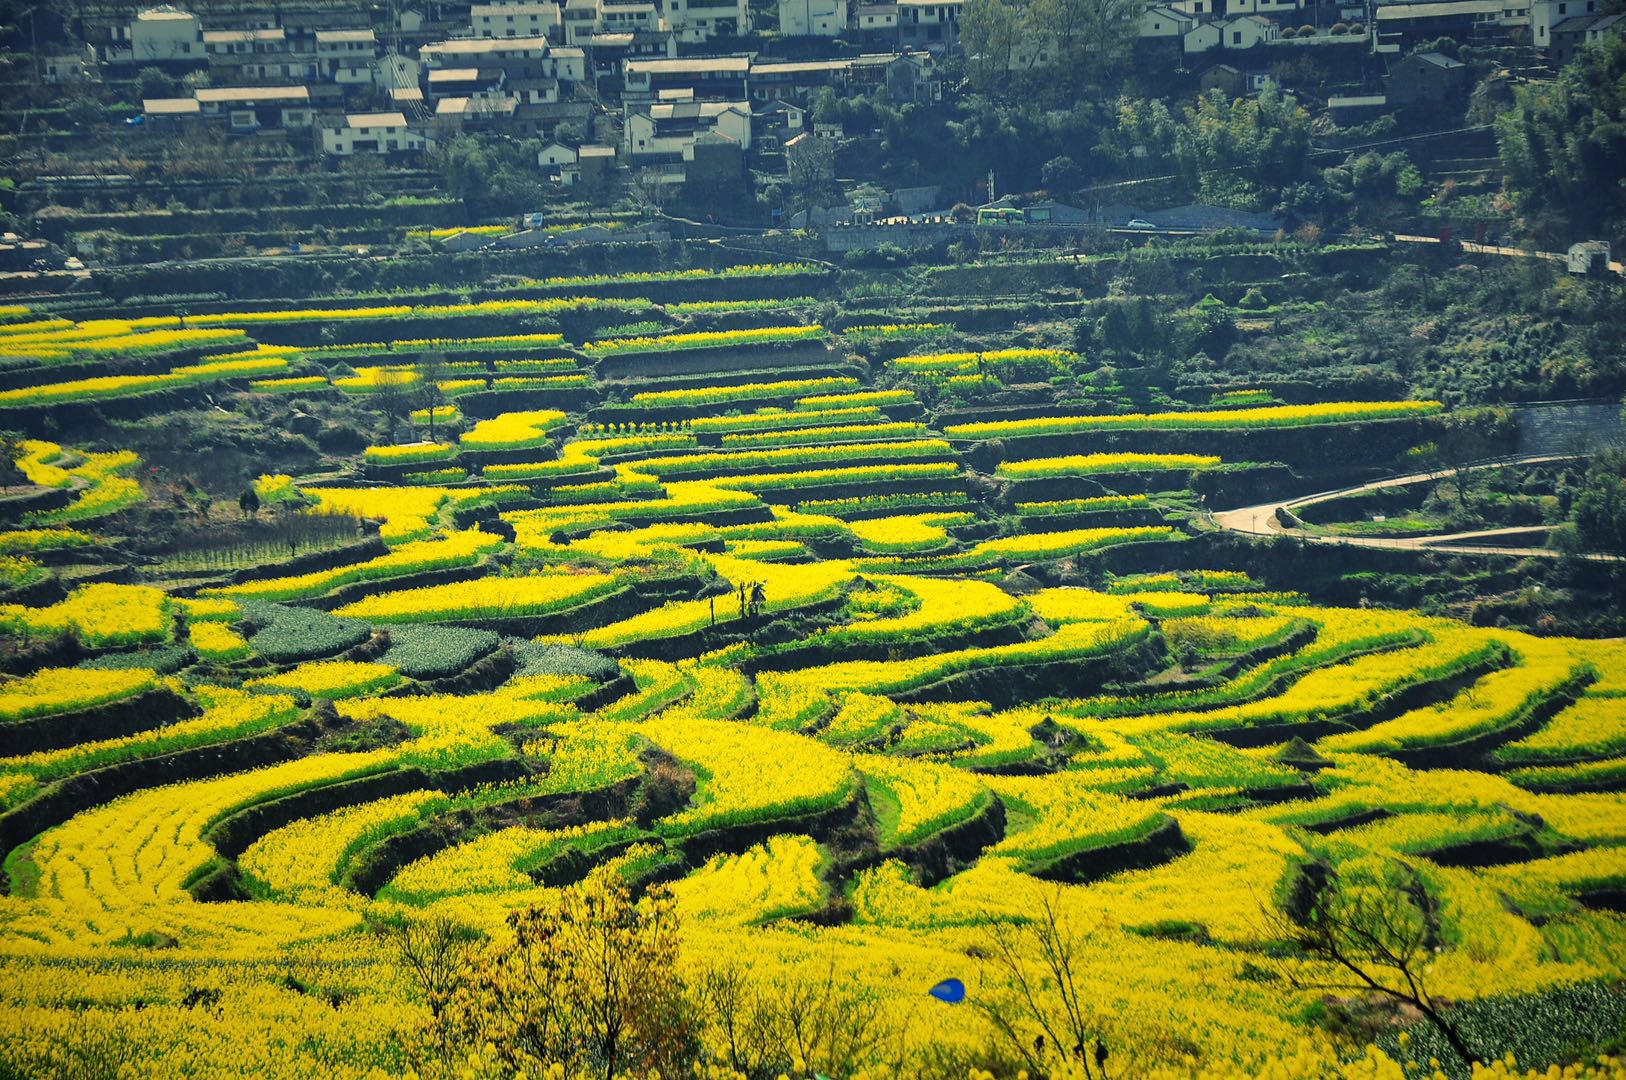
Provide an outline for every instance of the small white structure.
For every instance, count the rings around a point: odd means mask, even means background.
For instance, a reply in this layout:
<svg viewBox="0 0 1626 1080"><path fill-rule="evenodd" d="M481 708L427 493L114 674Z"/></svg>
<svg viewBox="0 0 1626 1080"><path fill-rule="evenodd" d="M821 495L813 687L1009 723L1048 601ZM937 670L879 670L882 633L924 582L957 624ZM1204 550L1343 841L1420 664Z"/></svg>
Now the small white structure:
<svg viewBox="0 0 1626 1080"><path fill-rule="evenodd" d="M392 153L422 150L426 144L423 134L410 128L404 114L400 112L348 114L340 120L323 122L320 130L323 154L345 157L361 154L386 155Z"/></svg>
<svg viewBox="0 0 1626 1080"><path fill-rule="evenodd" d="M1567 268L1570 273L1586 275L1600 274L1606 272L1610 266L1612 250L1609 242L1594 240L1574 244L1569 247L1567 254Z"/></svg>
<svg viewBox="0 0 1626 1080"><path fill-rule="evenodd" d="M550 178L559 178L564 167L576 165L579 156L575 149L555 141L545 146L537 153L537 166Z"/></svg>
<svg viewBox="0 0 1626 1080"><path fill-rule="evenodd" d="M780 0L778 5L781 37L811 36L832 38L839 37L848 27L848 5L847 0Z"/></svg>

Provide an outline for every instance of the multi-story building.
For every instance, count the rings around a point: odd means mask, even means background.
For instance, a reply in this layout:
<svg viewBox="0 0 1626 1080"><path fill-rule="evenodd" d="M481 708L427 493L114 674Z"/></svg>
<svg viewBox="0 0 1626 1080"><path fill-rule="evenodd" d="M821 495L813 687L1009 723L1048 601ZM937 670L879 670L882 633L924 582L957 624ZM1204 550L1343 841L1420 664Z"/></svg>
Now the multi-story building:
<svg viewBox="0 0 1626 1080"><path fill-rule="evenodd" d="M559 5L551 0L540 2L513 2L475 3L470 7L470 17L474 35L478 37L502 38L545 36L562 41L562 17Z"/></svg>
<svg viewBox="0 0 1626 1080"><path fill-rule="evenodd" d="M373 69L378 49L375 31L368 29L317 30L313 36L315 54L319 78L345 85L365 85L373 82Z"/></svg>
<svg viewBox="0 0 1626 1080"><path fill-rule="evenodd" d="M351 114L323 120L318 128L322 151L326 155L344 157L360 154L384 155L423 150L427 141L424 132L411 126L403 113L397 112Z"/></svg>

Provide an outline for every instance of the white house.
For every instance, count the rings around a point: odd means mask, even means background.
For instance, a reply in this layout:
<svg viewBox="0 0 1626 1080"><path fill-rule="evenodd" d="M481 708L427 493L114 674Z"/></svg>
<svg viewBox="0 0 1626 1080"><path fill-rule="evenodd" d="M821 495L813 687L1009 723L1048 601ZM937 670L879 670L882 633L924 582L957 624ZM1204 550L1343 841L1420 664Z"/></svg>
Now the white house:
<svg viewBox="0 0 1626 1080"><path fill-rule="evenodd" d="M417 59L395 53L388 53L373 60L373 83L392 95L400 91L418 91L421 101L422 66Z"/></svg>
<svg viewBox="0 0 1626 1080"><path fill-rule="evenodd" d="M563 25L559 5L551 0L541 2L479 3L471 5L470 16L474 37L503 38L545 36L558 36Z"/></svg>
<svg viewBox="0 0 1626 1080"><path fill-rule="evenodd" d="M84 50L78 53L47 56L43 62L45 82L55 84L80 82L97 80L99 73L94 48L87 45Z"/></svg>
<svg viewBox="0 0 1626 1080"><path fill-rule="evenodd" d="M343 85L368 85L372 83L377 44L375 32L370 29L316 30L314 40L319 78Z"/></svg>
<svg viewBox="0 0 1626 1080"><path fill-rule="evenodd" d="M322 122L320 133L323 154L345 157L360 154L380 155L425 149L425 139L422 133L410 128L404 114L400 112L347 114L342 119Z"/></svg>
<svg viewBox="0 0 1626 1080"><path fill-rule="evenodd" d="M625 122L624 145L629 165L681 160L698 135L714 130L726 135L746 151L751 147L751 105L747 102L712 102L679 101L653 104L628 115Z"/></svg>
<svg viewBox="0 0 1626 1080"><path fill-rule="evenodd" d="M1182 50L1187 55L1204 53L1221 46L1221 23L1206 22L1193 26L1182 35Z"/></svg>
<svg viewBox="0 0 1626 1080"><path fill-rule="evenodd" d="M1140 38L1166 38L1181 37L1192 28L1194 21L1192 17L1170 7L1162 6L1154 6L1146 9L1139 19L1138 29Z"/></svg>
<svg viewBox="0 0 1626 1080"><path fill-rule="evenodd" d="M550 47L548 39L542 35L520 38L459 38L425 44L419 49L419 58L432 70L439 68L464 68L474 66L499 66L503 60L541 60L547 57Z"/></svg>
<svg viewBox="0 0 1626 1080"><path fill-rule="evenodd" d="M672 31L680 41L691 43L704 41L720 35L744 35L753 28L748 0L658 0L661 22L660 28Z"/></svg>
<svg viewBox="0 0 1626 1080"><path fill-rule="evenodd" d="M538 167L550 175L557 176L561 167L576 163L579 155L575 149L553 141L538 151L537 160Z"/></svg>
<svg viewBox="0 0 1626 1080"><path fill-rule="evenodd" d="M560 166L559 180L563 186L572 186L584 182L591 184L606 179L616 164L616 148L608 145L583 145L578 149L576 162Z"/></svg>
<svg viewBox="0 0 1626 1080"><path fill-rule="evenodd" d="M779 0L780 36L792 37L801 36L838 37L848 28L848 0Z"/></svg>
<svg viewBox="0 0 1626 1080"><path fill-rule="evenodd" d="M170 62L206 59L201 20L195 15L170 6L139 11L129 26L129 39L132 58L135 63Z"/></svg>
<svg viewBox="0 0 1626 1080"><path fill-rule="evenodd" d="M1226 14L1231 17L1250 15L1282 15L1301 9L1303 5L1302 0L1227 0Z"/></svg>
<svg viewBox="0 0 1626 1080"><path fill-rule="evenodd" d="M1539 50L1547 50L1551 45L1551 28L1571 18L1580 15L1596 14L1597 0L1534 0L1529 9L1531 44Z"/></svg>
<svg viewBox="0 0 1626 1080"><path fill-rule="evenodd" d="M1247 15L1218 24L1221 34L1221 47L1228 50L1252 48L1260 44L1277 40L1280 35L1279 27L1270 19L1257 15Z"/></svg>
<svg viewBox="0 0 1626 1080"><path fill-rule="evenodd" d="M309 89L304 86L201 87L193 92L203 116L226 116L228 130L236 132L252 132L266 127L301 128L310 127L314 122L314 111L310 104Z"/></svg>
<svg viewBox="0 0 1626 1080"><path fill-rule="evenodd" d="M204 31L202 37L205 48L210 57L235 56L284 52L288 46L285 29L279 28L252 28L246 29L212 30Z"/></svg>
<svg viewBox="0 0 1626 1080"><path fill-rule="evenodd" d="M899 9L896 3L865 3L858 6L856 22L858 30L866 36L886 36L896 32L899 21Z"/></svg>
<svg viewBox="0 0 1626 1080"><path fill-rule="evenodd" d="M1182 14L1189 16L1212 16L1219 12L1220 0L1169 0L1168 7Z"/></svg>

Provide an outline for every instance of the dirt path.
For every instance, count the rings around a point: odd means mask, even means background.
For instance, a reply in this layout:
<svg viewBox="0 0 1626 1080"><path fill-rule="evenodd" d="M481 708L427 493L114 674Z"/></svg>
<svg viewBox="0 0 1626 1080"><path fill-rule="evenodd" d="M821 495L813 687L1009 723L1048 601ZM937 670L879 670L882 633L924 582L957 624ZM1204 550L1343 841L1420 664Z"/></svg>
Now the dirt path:
<svg viewBox="0 0 1626 1080"><path fill-rule="evenodd" d="M1502 528L1414 537L1376 537L1328 536L1293 527L1283 527L1278 512L1356 494L1436 480L1449 476L1448 472L1430 471L1380 479L1360 485L1283 500L1212 513L1209 518L1221 529L1257 536L1288 536L1310 543L1462 554L1555 558L1562 553L1549 548L1496 544L1496 540L1529 533L1528 527ZM1576 455L1538 454L1473 465L1472 470L1573 460ZM1622 556L1589 552L1580 557L1596 561L1621 561Z"/></svg>

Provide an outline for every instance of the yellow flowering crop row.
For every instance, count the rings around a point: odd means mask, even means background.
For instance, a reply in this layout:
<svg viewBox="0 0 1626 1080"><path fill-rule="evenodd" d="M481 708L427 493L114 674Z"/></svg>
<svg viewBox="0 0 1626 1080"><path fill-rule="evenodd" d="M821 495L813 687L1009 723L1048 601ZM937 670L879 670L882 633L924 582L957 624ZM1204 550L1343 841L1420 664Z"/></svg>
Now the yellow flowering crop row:
<svg viewBox="0 0 1626 1080"><path fill-rule="evenodd" d="M440 569L472 565L483 556L503 546L500 537L475 529L451 532L433 539L402 543L384 555L359 563L301 575L255 580L213 590L209 595L277 601L316 596L352 582L382 580Z"/></svg>
<svg viewBox="0 0 1626 1080"><path fill-rule="evenodd" d="M253 380L250 384L251 389L264 392L297 392L324 388L330 385L328 378L324 376L312 375L308 376L295 376L272 379Z"/></svg>
<svg viewBox="0 0 1626 1080"><path fill-rule="evenodd" d="M846 661L789 673L758 676L771 685L803 682L828 691L859 690L874 693L893 693L924 685L962 671L1013 664L1043 663L1079 659L1104 653L1145 638L1149 628L1142 619L1128 618L1113 622L1077 623L1062 626L1051 637L1009 645L964 649L906 660L890 661Z"/></svg>
<svg viewBox="0 0 1626 1080"><path fill-rule="evenodd" d="M1402 401L1394 402L1341 402L1223 410L1042 418L951 425L943 430L951 438L984 439L1043 434L1087 433L1092 431L1263 427L1268 428L1356 422L1431 415L1444 409L1440 402L1431 401Z"/></svg>
<svg viewBox="0 0 1626 1080"><path fill-rule="evenodd" d="M829 446L799 446L650 458L639 461L637 467L639 472L663 478L708 471L733 472L785 466L840 461L853 457L878 456L903 460L947 457L951 452L948 442L940 439L917 439L892 442L845 443Z"/></svg>
<svg viewBox="0 0 1626 1080"><path fill-rule="evenodd" d="M304 493L317 500L312 512L343 514L385 521L379 535L388 543L395 544L418 538L429 530L431 522L444 505L465 505L522 498L529 495L528 489L517 485L499 485L481 488L401 487L371 488L308 488Z"/></svg>
<svg viewBox="0 0 1626 1080"><path fill-rule="evenodd" d="M1515 650L1516 666L1487 675L1450 701L1413 710L1363 731L1327 737L1322 743L1329 748L1370 753L1457 742L1516 725L1556 695L1572 692L1591 679L1593 672L1589 665L1575 659L1562 643L1520 635L1494 635L1491 640L1503 640Z"/></svg>
<svg viewBox="0 0 1626 1080"><path fill-rule="evenodd" d="M842 332L845 337L857 341L878 340L910 340L927 337L946 335L953 331L953 327L947 324L935 323L903 323L899 324L871 324L852 326Z"/></svg>
<svg viewBox="0 0 1626 1080"><path fill-rule="evenodd" d="M298 712L293 698L278 695L248 692L217 686L200 687L195 695L206 708L201 716L115 738L84 742L68 747L0 759L0 777L17 771L42 782L127 760L149 757L196 746L222 742L257 733L291 721ZM151 672L133 671L102 672L94 669L73 669L68 672L55 672L72 680L82 675L135 674L151 677Z"/></svg>
<svg viewBox="0 0 1626 1080"><path fill-rule="evenodd" d="M839 393L815 393L797 398L794 408L798 411L818 412L835 409L875 407L911 404L917 400L913 391L905 389L887 390L861 390Z"/></svg>
<svg viewBox="0 0 1626 1080"><path fill-rule="evenodd" d="M1015 505L1015 512L1021 516L1046 516L1146 508L1151 504L1145 494L1124 495L1098 496L1084 498L1039 502L1020 502Z"/></svg>
<svg viewBox="0 0 1626 1080"><path fill-rule="evenodd" d="M87 546L96 542L96 538L79 530L63 528L42 528L0 531L0 553L33 552Z"/></svg>
<svg viewBox="0 0 1626 1080"><path fill-rule="evenodd" d="M249 643L235 630L229 626L218 622L203 622L194 624L190 627L189 634L192 646L199 656L206 660L228 662L244 658L249 654Z"/></svg>
<svg viewBox="0 0 1626 1080"><path fill-rule="evenodd" d="M1219 466L1220 457L1207 455L1126 453L1099 453L1001 462L996 468L995 475L1006 479L1028 479L1061 476L1150 471L1200 470Z"/></svg>
<svg viewBox="0 0 1626 1080"><path fill-rule="evenodd" d="M162 590L149 586L96 583L76 589L68 598L47 607L33 608L12 604L0 605L0 628L17 636L72 635L87 646L101 647L167 640L172 629L169 597Z"/></svg>
<svg viewBox="0 0 1626 1080"><path fill-rule="evenodd" d="M853 442L869 439L905 438L924 436L928 430L922 422L889 422L885 423L789 428L790 429L751 433L731 433L722 435L723 447L803 445L812 443Z"/></svg>
<svg viewBox="0 0 1626 1080"><path fill-rule="evenodd" d="M263 346L254 353L235 359L220 357L208 362L175 368L163 375L112 375L0 391L0 408L34 406L125 397L202 383L276 373L287 369L288 361L282 353Z"/></svg>
<svg viewBox="0 0 1626 1080"><path fill-rule="evenodd" d="M949 353L899 357L891 361L889 366L902 373L930 378L986 374L998 376L1011 372L1061 374L1079 359L1076 354L1068 351L1049 349L1005 349L982 352Z"/></svg>
<svg viewBox="0 0 1626 1080"><path fill-rule="evenodd" d="M619 588L623 582L613 574L562 573L509 577L491 577L386 593L362 599L338 609L336 614L384 623L495 619L548 614L587 603Z"/></svg>
<svg viewBox="0 0 1626 1080"><path fill-rule="evenodd" d="M596 356L607 356L620 354L734 347L822 339L825 333L822 326L815 324L802 326L763 327L736 330L691 332L664 335L657 337L642 336L638 337L604 339L583 346L583 351Z"/></svg>
<svg viewBox="0 0 1626 1080"><path fill-rule="evenodd" d="M252 890L263 895L344 903L346 898L334 885L351 854L363 846L450 804L448 797L438 791L413 791L299 820L268 833L243 852L238 862Z"/></svg>
<svg viewBox="0 0 1626 1080"><path fill-rule="evenodd" d="M853 795L857 778L846 755L801 737L757 727L704 718L694 708L678 708L641 723L638 729L650 740L679 759L693 764L702 780L691 805L657 823L659 830L670 836L685 836L725 826L793 816L831 808Z"/></svg>
<svg viewBox="0 0 1626 1080"><path fill-rule="evenodd" d="M1500 749L1497 753L1498 760L1510 763L1562 762L1583 758L1600 758L1626 752L1626 699L1586 695L1560 711L1537 731Z"/></svg>
<svg viewBox="0 0 1626 1080"><path fill-rule="evenodd" d="M105 670L76 668L68 669L46 668L26 677L0 682L0 721L12 721L88 708L133 696L157 685L157 677L152 671L140 669Z"/></svg>
<svg viewBox="0 0 1626 1080"><path fill-rule="evenodd" d="M862 568L879 572L934 571L982 567L1004 560L1028 562L1066 558L1107 547L1130 543L1179 539L1182 535L1176 528L1160 526L1078 529L1047 533L1021 534L979 542L963 554L915 559L867 560L861 564Z"/></svg>
<svg viewBox="0 0 1626 1080"><path fill-rule="evenodd" d="M876 405L818 410L764 408L749 414L694 418L686 422L687 430L696 433L722 433L726 444L728 434L772 431L785 428L823 427L884 421L884 415Z"/></svg>
<svg viewBox="0 0 1626 1080"><path fill-rule="evenodd" d="M817 874L824 860L817 844L810 837L778 835L737 855L719 855L673 886L678 911L688 918L718 922L758 922L811 911L823 905L826 891Z"/></svg>
<svg viewBox="0 0 1626 1080"><path fill-rule="evenodd" d="M966 511L892 516L857 520L847 523L847 528L871 552L892 554L929 552L945 546L950 540L946 528L970 524L977 520L976 515Z"/></svg>
<svg viewBox="0 0 1626 1080"><path fill-rule="evenodd" d="M913 844L969 818L986 807L991 799L989 789L972 774L942 764L876 755L861 755L854 758L854 765L866 778L882 829L882 840L888 846Z"/></svg>
<svg viewBox="0 0 1626 1080"><path fill-rule="evenodd" d="M717 478L706 483L718 488L731 488L749 491L773 491L825 485L860 484L874 482L944 479L959 475L959 468L954 462L944 461L801 470L789 472L775 472Z"/></svg>
<svg viewBox="0 0 1626 1080"><path fill-rule="evenodd" d="M404 464L448 460L455 456L456 448L449 443L421 442L411 444L372 446L364 448L363 459L370 463L381 464Z"/></svg>
<svg viewBox="0 0 1626 1080"><path fill-rule="evenodd" d="M513 449L548 445L549 441L548 433L566 422L566 414L556 410L503 413L494 418L477 422L471 430L463 433L459 440L463 448L473 450L500 449Z"/></svg>
<svg viewBox="0 0 1626 1080"><path fill-rule="evenodd" d="M706 556L717 573L735 585L761 581L764 593L763 610L768 613L783 611L833 597L850 576L850 568L835 562L787 565L753 562L724 555ZM713 600L672 601L644 613L587 631L573 639L590 648L610 648L638 641L676 637L711 625L714 611L717 624L725 624L740 618L739 604L726 595Z"/></svg>
<svg viewBox="0 0 1626 1080"><path fill-rule="evenodd" d="M355 661L325 660L304 663L284 673L251 679L243 685L275 691L303 692L312 696L333 699L359 696L390 688L401 681L400 675L390 666L378 663Z"/></svg>
<svg viewBox="0 0 1626 1080"><path fill-rule="evenodd" d="M683 406L718 405L768 398L797 397L799 405L802 400L817 400L824 404L823 397L809 399L806 395L822 395L838 391L855 390L860 385L855 378L839 376L790 380L673 390L640 392L633 395L632 402L637 405L652 406L679 405ZM873 404L866 401L852 404Z"/></svg>

